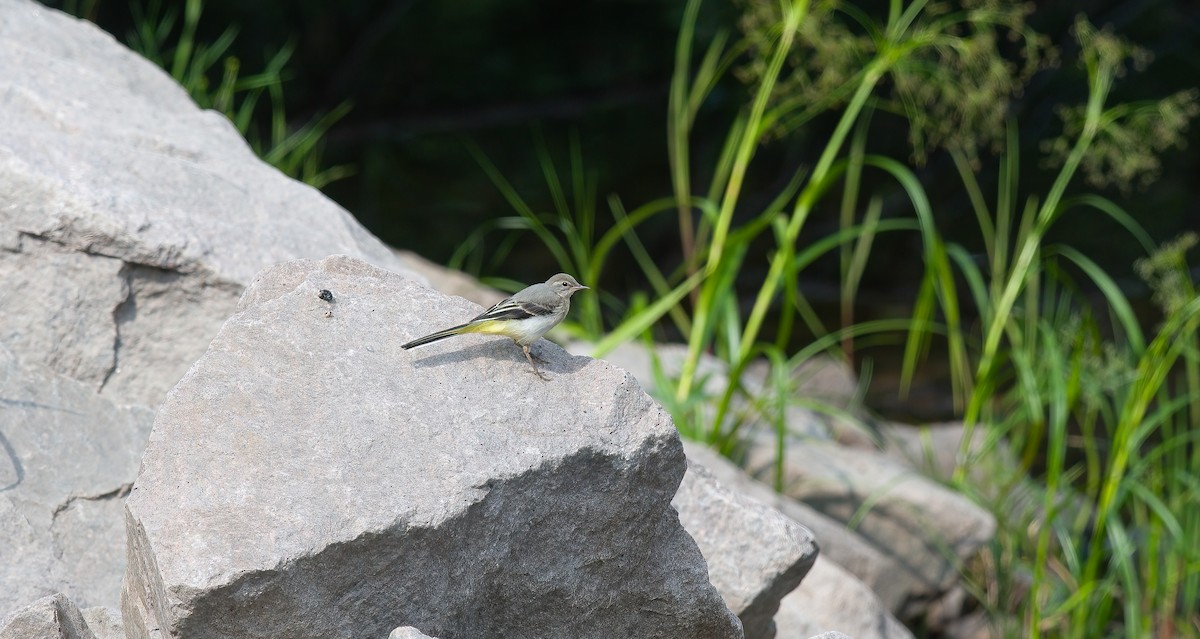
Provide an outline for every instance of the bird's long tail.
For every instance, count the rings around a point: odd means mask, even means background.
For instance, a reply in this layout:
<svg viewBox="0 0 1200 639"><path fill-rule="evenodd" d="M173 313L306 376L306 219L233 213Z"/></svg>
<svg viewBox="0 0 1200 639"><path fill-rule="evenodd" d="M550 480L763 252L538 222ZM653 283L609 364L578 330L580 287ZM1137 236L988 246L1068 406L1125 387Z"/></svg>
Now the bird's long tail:
<svg viewBox="0 0 1200 639"><path fill-rule="evenodd" d="M468 323L443 330L411 341L402 345L401 348L406 349L410 349L453 336L471 331L472 324Z"/></svg>

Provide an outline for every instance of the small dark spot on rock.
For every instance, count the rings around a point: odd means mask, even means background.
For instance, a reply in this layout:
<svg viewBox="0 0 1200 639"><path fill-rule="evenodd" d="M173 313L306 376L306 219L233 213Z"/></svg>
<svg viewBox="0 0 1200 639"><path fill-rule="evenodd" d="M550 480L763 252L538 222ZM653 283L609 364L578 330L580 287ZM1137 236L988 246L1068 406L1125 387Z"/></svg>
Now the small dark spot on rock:
<svg viewBox="0 0 1200 639"><path fill-rule="evenodd" d="M332 292L327 289L323 289L319 291L318 296L321 300L332 303L334 299Z"/></svg>

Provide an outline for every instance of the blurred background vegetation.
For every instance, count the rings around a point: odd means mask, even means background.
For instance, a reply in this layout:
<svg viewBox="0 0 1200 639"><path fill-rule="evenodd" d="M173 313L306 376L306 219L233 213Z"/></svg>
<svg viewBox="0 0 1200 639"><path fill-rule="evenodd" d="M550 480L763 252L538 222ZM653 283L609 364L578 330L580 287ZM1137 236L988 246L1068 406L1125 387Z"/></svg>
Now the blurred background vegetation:
<svg viewBox="0 0 1200 639"><path fill-rule="evenodd" d="M472 151L486 156L534 212L555 210L544 174L546 159L566 172L574 144L600 208L611 193L630 206L670 194L672 172L667 153L667 105L684 2L669 0L564 3L533 0L468 0L452 3L387 0L237 2L208 0L194 26L195 43L220 43L202 69L213 90L227 74L230 59L243 82L264 93L229 111L257 145L298 168L288 172L316 184L386 242L488 277L535 282L562 267L533 235L506 239L496 232L456 255L470 232L514 212ZM1189 2L1101 0L1082 2L1039 2L1028 24L1067 54L1077 48L1070 30L1078 12L1111 28L1154 55L1142 72L1128 74L1113 91L1116 101L1162 97L1195 85L1200 75L1200 6ZM1157 242L1200 227L1200 127L1191 127L1185 145L1165 150L1152 188L1110 186L1100 192L1133 213ZM1040 145L1059 134L1059 107L1083 103L1087 88L1077 63L1041 69L1012 101L1008 111L1020 124L1020 185L1032 192L1044 192L1054 178ZM982 250L970 204L949 154L936 150L915 158L903 116L879 111L872 118L868 151L910 161L936 208L939 229L947 241ZM920 236L894 233L875 238L856 301L858 319L907 316L922 272ZM74 0L48 3L86 17L143 52L168 52L183 30L185 1ZM829 113L817 115L799 134L764 142L746 179L742 209L750 210L770 199L798 168L813 165L837 120ZM1146 286L1132 271L1138 247L1113 240L1117 225L1095 216L1087 224L1065 224L1051 231L1100 263L1132 298L1139 313L1154 315ZM744 107L749 90L738 78L726 73L705 101L689 141L693 170L710 173L725 141L725 123ZM840 266L835 255L810 264L799 281L805 296L821 317L838 318ZM944 402L893 402L895 357L880 349L873 396L880 408L917 418L946 417ZM664 269L682 261L678 227L668 215L642 224L637 236ZM746 5L720 0L706 3L695 24L697 51L738 23ZM625 300L638 291L652 293L640 268L607 268L593 285ZM840 202L829 197L816 205L799 241L808 243L838 227ZM909 205L895 184L874 187L882 193L882 219L909 214ZM747 264L738 281L761 282L764 264ZM884 15L888 2L856 2L863 12ZM161 25L173 14L154 47L144 25ZM1001 52L1018 60L1020 48L1010 43ZM619 245L617 263L634 263ZM797 345L813 337L802 329L794 338ZM597 226L610 226L610 216L598 215ZM1071 185L1073 190L1097 190L1089 185ZM321 148L291 148L308 142Z"/></svg>
<svg viewBox="0 0 1200 639"><path fill-rule="evenodd" d="M784 418L800 366L818 352L846 356L868 381L867 407L914 421L958 419L984 435L981 448L959 450L958 470L946 481L995 513L1000 532L977 564L961 567L973 600L1003 637L1200 637L1200 302L1195 231L1200 230L1200 90L1200 4L1159 1L1001 2L698 0L555 3L533 0L282 2L74 0L54 5L95 22L178 78L201 106L226 112L263 158L339 202L386 242L473 272L509 289L566 269L597 290L577 302L571 328L604 351L623 341L654 338L688 343L681 372L659 372L658 396L683 434L735 456L749 429L767 424L781 451L794 441ZM705 395L697 364L703 354L723 360L732 382L714 396ZM750 362L768 362L764 391L740 382ZM966 470L988 463L989 485L977 485Z"/></svg>

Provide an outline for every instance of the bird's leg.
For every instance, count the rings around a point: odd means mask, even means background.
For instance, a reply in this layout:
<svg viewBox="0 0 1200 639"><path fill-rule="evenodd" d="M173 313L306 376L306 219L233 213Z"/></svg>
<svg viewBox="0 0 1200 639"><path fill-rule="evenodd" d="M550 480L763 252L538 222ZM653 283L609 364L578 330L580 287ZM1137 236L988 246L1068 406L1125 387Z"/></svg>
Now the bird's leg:
<svg viewBox="0 0 1200 639"><path fill-rule="evenodd" d="M526 345L522 345L522 349L534 372L538 377L545 381L550 381L538 368L535 363L531 353L530 346Z"/></svg>

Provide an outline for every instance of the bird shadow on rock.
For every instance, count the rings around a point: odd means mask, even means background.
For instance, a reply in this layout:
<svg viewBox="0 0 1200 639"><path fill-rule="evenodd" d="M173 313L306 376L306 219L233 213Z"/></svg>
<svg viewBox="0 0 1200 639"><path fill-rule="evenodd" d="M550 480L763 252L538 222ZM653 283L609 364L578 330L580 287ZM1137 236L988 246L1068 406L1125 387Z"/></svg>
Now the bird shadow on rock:
<svg viewBox="0 0 1200 639"><path fill-rule="evenodd" d="M497 340L490 341L454 348L422 357L414 357L411 364L415 368L439 367L479 359L508 360L519 363L526 373L532 374L522 349L507 339ZM569 374L577 372L593 360L590 358L571 355L560 348L550 349L542 341L533 345L531 349L535 361L542 372L550 374Z"/></svg>

